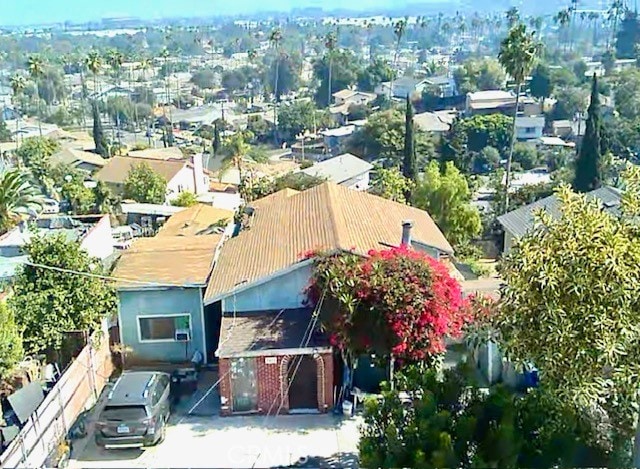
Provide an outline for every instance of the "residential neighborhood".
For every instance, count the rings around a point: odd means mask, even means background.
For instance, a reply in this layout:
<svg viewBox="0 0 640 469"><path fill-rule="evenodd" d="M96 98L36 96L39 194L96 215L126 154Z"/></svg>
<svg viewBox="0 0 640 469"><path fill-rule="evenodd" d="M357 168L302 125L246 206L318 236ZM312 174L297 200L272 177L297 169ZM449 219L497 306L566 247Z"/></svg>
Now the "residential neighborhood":
<svg viewBox="0 0 640 469"><path fill-rule="evenodd" d="M185 11L165 0L78 5L71 0L52 0L36 8L13 2L0 23L0 468L38 467L467 468L640 467L639 393L640 323L640 20L636 4L623 0L520 3L363 1L357 4L268 1L261 5L195 3Z"/></svg>

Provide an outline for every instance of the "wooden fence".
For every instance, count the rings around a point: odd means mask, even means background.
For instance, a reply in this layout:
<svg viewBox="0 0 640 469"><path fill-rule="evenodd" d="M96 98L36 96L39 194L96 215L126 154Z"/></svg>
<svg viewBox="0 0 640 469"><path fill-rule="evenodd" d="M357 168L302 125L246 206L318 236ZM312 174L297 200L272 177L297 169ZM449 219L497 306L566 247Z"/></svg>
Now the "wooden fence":
<svg viewBox="0 0 640 469"><path fill-rule="evenodd" d="M66 370L38 408L25 424L18 435L0 457L0 468L33 467L43 467L49 457L58 447L79 415L96 401L108 381L113 369L106 323L97 339L85 347Z"/></svg>

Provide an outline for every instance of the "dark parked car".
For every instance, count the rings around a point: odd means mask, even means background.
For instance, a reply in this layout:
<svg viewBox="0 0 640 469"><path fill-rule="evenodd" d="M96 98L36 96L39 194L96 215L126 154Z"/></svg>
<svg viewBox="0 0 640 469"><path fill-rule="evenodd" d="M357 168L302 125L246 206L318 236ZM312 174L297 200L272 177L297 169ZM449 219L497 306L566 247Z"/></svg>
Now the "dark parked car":
<svg viewBox="0 0 640 469"><path fill-rule="evenodd" d="M95 439L97 445L107 448L127 448L148 446L160 443L164 438L167 423L170 413L170 376L166 373L142 371L138 372L125 372L116 382L108 397L108 401L101 413L96 425Z"/></svg>

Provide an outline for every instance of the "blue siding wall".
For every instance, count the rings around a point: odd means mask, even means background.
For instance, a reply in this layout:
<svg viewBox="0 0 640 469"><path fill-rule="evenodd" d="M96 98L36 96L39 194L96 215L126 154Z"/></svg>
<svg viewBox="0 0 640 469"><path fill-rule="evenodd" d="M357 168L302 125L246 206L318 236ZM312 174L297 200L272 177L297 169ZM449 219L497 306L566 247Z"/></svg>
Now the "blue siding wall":
<svg viewBox="0 0 640 469"><path fill-rule="evenodd" d="M201 311L202 299L201 293L199 288L129 291L118 291L120 326L121 336L124 343L133 349L132 355L139 359L173 362L188 361L196 349L206 355L204 347L204 328ZM190 314L191 332L191 340L186 348L184 342L139 342L137 316L160 316L177 314Z"/></svg>
<svg viewBox="0 0 640 469"><path fill-rule="evenodd" d="M265 283L261 284L225 298L223 302L223 312L244 311L251 311L289 309L294 309L304 306L303 302L306 298L304 291L309 282L313 267L310 263L288 273L275 278Z"/></svg>

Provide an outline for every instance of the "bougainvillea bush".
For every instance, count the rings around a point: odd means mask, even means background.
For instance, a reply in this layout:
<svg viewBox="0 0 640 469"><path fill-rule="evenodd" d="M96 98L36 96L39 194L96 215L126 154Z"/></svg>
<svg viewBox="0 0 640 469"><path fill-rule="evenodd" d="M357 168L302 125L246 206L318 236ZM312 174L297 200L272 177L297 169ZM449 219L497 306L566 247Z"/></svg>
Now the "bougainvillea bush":
<svg viewBox="0 0 640 469"><path fill-rule="evenodd" d="M322 299L321 311L322 325L330 335L331 344L352 357L362 353L374 353L382 355L392 355L400 360L427 361L445 352L445 338L450 337L459 337L464 326L471 321L472 317L468 303L463 298L460 285L449 273L445 265L422 253L403 247L377 251L370 251L366 257L351 253L332 254L322 253L306 253L315 259L315 269L308 292L310 302L317 303Z"/></svg>

